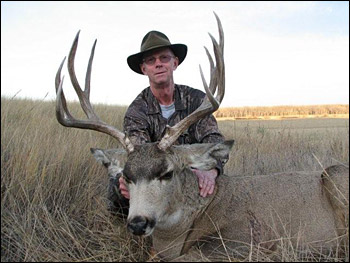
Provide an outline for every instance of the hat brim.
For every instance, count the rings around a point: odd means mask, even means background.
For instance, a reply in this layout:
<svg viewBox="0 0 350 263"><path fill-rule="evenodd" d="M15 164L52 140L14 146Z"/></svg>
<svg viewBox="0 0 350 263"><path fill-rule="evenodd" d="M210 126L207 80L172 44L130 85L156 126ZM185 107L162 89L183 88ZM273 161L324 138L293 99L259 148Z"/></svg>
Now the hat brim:
<svg viewBox="0 0 350 263"><path fill-rule="evenodd" d="M153 50L167 47L171 49L176 57L178 57L179 61L179 65L183 62L187 54L187 46L183 44L171 44L173 45L155 47L151 49L132 55L127 58L127 62L130 68L135 72L141 74L143 74L140 67L140 64L142 64L143 55Z"/></svg>

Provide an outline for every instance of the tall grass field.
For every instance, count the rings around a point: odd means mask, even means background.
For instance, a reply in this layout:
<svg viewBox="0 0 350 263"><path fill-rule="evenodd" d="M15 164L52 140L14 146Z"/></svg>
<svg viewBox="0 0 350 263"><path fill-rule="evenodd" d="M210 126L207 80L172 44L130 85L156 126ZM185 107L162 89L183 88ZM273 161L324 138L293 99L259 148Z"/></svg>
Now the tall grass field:
<svg viewBox="0 0 350 263"><path fill-rule="evenodd" d="M2 98L1 103L1 262L20 261L67 261L78 262L93 261L147 261L150 257L150 241L134 237L127 232L125 221L112 216L107 210L106 202L108 178L104 167L98 164L90 153L90 147L107 148L120 147L116 140L104 134L93 131L65 128L58 123L55 116L55 102ZM235 143L225 170L232 175L257 175L288 171L315 171L331 165L341 163L349 166L349 118L317 118L313 119L251 120L226 120L217 122L226 139L234 139ZM345 249L345 253L319 257L310 255L301 257L288 246L279 248L277 255L272 256L263 252L251 255L245 261L325 261L336 262L349 260L349 251ZM96 113L106 122L122 130L123 118L126 110L125 106L110 106L98 104L94 106ZM78 103L70 103L69 108L73 115L79 118L85 118Z"/></svg>

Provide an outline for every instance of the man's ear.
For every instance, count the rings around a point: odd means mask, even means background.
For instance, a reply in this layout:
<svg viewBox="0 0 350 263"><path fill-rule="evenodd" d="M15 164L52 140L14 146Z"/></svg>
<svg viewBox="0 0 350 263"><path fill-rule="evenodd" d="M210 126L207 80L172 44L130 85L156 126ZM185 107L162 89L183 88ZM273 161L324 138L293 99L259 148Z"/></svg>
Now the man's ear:
<svg viewBox="0 0 350 263"><path fill-rule="evenodd" d="M175 71L177 68L179 64L179 60L178 57L175 57L174 61L173 70Z"/></svg>
<svg viewBox="0 0 350 263"><path fill-rule="evenodd" d="M219 159L223 162L227 162L229 158L229 154L234 144L234 140L230 140L220 143L207 143L187 145L173 146L175 151L180 153L182 161L184 162L184 164L196 169L203 170L210 170L216 167L217 163Z"/></svg>
<svg viewBox="0 0 350 263"><path fill-rule="evenodd" d="M145 68L143 67L145 67L143 63L141 64L139 64L140 69L143 74L146 75L147 75L145 71Z"/></svg>

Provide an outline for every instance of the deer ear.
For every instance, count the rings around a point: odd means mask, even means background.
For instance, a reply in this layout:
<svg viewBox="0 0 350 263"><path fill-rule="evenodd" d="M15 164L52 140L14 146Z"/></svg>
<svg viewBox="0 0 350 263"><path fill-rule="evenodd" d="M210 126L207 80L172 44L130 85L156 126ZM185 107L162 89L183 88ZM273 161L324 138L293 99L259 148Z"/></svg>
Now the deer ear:
<svg viewBox="0 0 350 263"><path fill-rule="evenodd" d="M110 166L111 162L111 161L105 152L105 150L97 148L90 148L90 150L93 155L98 162L103 165L107 168Z"/></svg>
<svg viewBox="0 0 350 263"><path fill-rule="evenodd" d="M97 161L103 165L108 169L123 169L127 158L127 152L123 149L107 149L107 150L96 148L90 148L90 150L93 155Z"/></svg>
<svg viewBox="0 0 350 263"><path fill-rule="evenodd" d="M230 152L235 141L231 140L220 143L207 143L187 145L176 146L181 147L181 151L184 158L185 165L201 170L210 170L216 167L218 159L225 163L225 162L229 161L228 160Z"/></svg>

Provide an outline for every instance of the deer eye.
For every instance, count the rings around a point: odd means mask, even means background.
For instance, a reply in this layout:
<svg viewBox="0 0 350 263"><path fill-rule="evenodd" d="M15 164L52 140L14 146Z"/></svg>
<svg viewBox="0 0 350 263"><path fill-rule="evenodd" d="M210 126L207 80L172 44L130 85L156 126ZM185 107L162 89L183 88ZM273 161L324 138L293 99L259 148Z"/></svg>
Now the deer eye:
<svg viewBox="0 0 350 263"><path fill-rule="evenodd" d="M168 172L163 175L158 179L160 180L170 180L171 179L173 175L173 171L169 171L171 172Z"/></svg>

